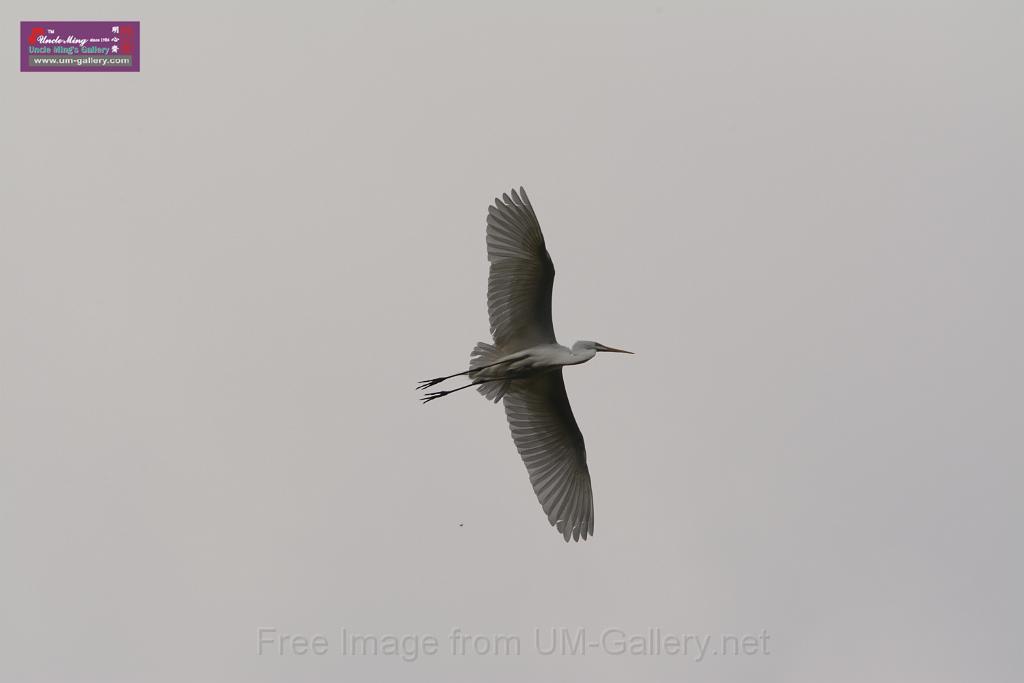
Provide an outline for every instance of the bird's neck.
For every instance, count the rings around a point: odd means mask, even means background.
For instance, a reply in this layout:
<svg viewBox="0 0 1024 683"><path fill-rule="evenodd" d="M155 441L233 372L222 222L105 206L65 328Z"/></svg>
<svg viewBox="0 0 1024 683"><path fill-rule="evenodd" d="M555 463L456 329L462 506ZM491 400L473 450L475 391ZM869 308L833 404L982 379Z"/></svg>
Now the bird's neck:
<svg viewBox="0 0 1024 683"><path fill-rule="evenodd" d="M596 354L596 350L592 348L578 348L575 346L570 350L574 360L573 364L577 364L586 362L593 358Z"/></svg>

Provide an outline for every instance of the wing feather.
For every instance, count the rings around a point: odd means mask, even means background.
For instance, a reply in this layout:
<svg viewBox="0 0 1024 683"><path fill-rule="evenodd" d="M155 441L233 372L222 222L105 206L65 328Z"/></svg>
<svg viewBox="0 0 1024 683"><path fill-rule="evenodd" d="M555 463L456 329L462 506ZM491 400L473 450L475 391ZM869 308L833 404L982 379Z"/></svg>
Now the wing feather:
<svg viewBox="0 0 1024 683"><path fill-rule="evenodd" d="M566 541L585 539L594 533L592 491L584 440L569 404L561 369L513 382L503 400L513 439L528 471L532 485L550 524L556 527Z"/></svg>
<svg viewBox="0 0 1024 683"><path fill-rule="evenodd" d="M551 298L554 276L554 267L546 248L541 228L525 191L521 187L519 193L513 190L511 196L505 194L488 208L486 239L490 268L487 298L491 332L496 345L507 353L539 344L555 343L551 311Z"/></svg>

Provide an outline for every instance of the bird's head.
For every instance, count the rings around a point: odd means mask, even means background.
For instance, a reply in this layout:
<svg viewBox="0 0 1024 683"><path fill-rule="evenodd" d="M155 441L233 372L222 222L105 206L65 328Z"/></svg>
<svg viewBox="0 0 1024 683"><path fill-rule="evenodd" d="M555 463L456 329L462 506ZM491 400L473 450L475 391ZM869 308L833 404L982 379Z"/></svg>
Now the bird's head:
<svg viewBox="0 0 1024 683"><path fill-rule="evenodd" d="M598 342L592 341L582 340L574 343L572 348L573 352L584 351L605 352L622 353L632 354L633 352L606 346Z"/></svg>

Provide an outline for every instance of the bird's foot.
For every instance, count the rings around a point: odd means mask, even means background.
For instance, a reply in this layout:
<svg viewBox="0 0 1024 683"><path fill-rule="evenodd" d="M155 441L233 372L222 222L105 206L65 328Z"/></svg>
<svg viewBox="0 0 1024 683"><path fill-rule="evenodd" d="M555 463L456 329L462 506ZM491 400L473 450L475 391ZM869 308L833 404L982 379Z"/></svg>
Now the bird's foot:
<svg viewBox="0 0 1024 683"><path fill-rule="evenodd" d="M427 380L420 381L417 387L417 390L423 390L440 383L446 379L448 378L442 378L444 377Z"/></svg>
<svg viewBox="0 0 1024 683"><path fill-rule="evenodd" d="M420 399L423 404L427 403L431 401L445 396L453 392L449 391L438 391L436 392L430 392Z"/></svg>

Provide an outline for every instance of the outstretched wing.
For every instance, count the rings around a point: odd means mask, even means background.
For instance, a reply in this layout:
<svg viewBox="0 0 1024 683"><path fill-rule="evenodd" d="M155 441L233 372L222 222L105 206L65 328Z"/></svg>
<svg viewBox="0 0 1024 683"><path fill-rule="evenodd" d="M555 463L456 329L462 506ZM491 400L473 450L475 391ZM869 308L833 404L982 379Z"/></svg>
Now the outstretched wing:
<svg viewBox="0 0 1024 683"><path fill-rule="evenodd" d="M490 269L488 287L488 308L491 332L496 345L506 353L536 345L555 342L552 320L551 302L554 270L538 221L525 191L521 187L518 195L514 189L510 198L506 193L488 209L486 239Z"/></svg>
<svg viewBox="0 0 1024 683"><path fill-rule="evenodd" d="M550 523L556 527L566 540L585 538L594 533L593 498L584 442L567 397L561 369L513 382L504 399L504 406L514 442L526 466L534 489Z"/></svg>

